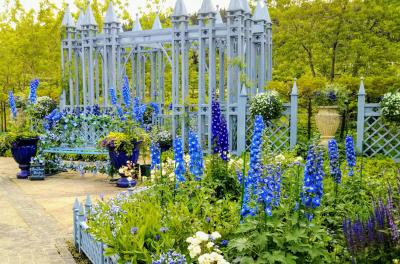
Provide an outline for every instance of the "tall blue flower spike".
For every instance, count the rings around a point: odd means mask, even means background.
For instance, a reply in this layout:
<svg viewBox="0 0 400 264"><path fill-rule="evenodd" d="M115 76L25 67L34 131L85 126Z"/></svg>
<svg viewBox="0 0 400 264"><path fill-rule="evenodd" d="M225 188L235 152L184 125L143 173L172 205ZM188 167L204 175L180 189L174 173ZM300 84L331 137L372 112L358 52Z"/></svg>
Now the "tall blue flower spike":
<svg viewBox="0 0 400 264"><path fill-rule="evenodd" d="M145 104L141 104L139 98L137 97L135 97L133 107L133 117L136 121L138 123L141 125L143 125L144 121L144 114L146 110L146 106Z"/></svg>
<svg viewBox="0 0 400 264"><path fill-rule="evenodd" d="M251 198L256 189L258 182L261 177L262 173L262 165L261 160L263 140L263 132L265 127L262 116L255 116L254 128L252 140L250 151L250 165L248 173L244 180L244 192L242 204L241 214L243 218L249 215L255 215L256 209L251 206Z"/></svg>
<svg viewBox="0 0 400 264"><path fill-rule="evenodd" d="M13 118L16 118L17 114L17 110L16 106L15 99L14 95L12 91L9 91L8 96L9 105Z"/></svg>
<svg viewBox="0 0 400 264"><path fill-rule="evenodd" d="M345 142L346 150L346 155L347 165L349 169L348 174L349 176L353 176L354 174L354 168L356 165L356 155L354 147L354 141L352 137L348 135L346 137L346 144Z"/></svg>
<svg viewBox="0 0 400 264"><path fill-rule="evenodd" d="M226 161L228 160L229 145L227 125L226 121L223 116L220 109L220 105L219 102L214 99L212 101L212 120L211 124L212 128L212 140L214 147L214 154L219 153L221 158L222 159Z"/></svg>
<svg viewBox="0 0 400 264"><path fill-rule="evenodd" d="M160 169L161 157L161 151L158 143L152 142L150 147L151 165L151 169L158 168L156 169Z"/></svg>
<svg viewBox="0 0 400 264"><path fill-rule="evenodd" d="M182 144L182 140L178 137L174 139L174 151L175 169L175 173L177 185L177 187L179 183L184 182L186 181L184 175L186 171L185 163L184 158L184 152Z"/></svg>
<svg viewBox="0 0 400 264"><path fill-rule="evenodd" d="M109 89L111 104L115 106L117 103L117 96L115 88L112 85Z"/></svg>
<svg viewBox="0 0 400 264"><path fill-rule="evenodd" d="M39 80L37 79L35 79L31 81L30 86L29 100L32 104L36 103L37 95L37 89L39 85Z"/></svg>
<svg viewBox="0 0 400 264"><path fill-rule="evenodd" d="M301 200L303 205L310 210L316 208L320 206L323 193L323 179L324 173L322 167L323 161L322 156L322 152L319 152L318 155L316 154L315 147L311 145L308 152L304 173L303 186L301 196ZM310 222L313 217L312 213L307 212L306 216Z"/></svg>
<svg viewBox="0 0 400 264"><path fill-rule="evenodd" d="M189 167L190 171L194 176L196 180L201 180L201 178L203 174L204 165L203 160L203 154L201 146L199 142L198 137L194 132L190 131L189 134L188 142L189 148L189 154L190 158Z"/></svg>
<svg viewBox="0 0 400 264"><path fill-rule="evenodd" d="M129 84L129 80L128 80L127 76L124 76L123 81L122 91L122 95L124 103L127 108L131 107L131 93Z"/></svg>
<svg viewBox="0 0 400 264"><path fill-rule="evenodd" d="M281 183L281 170L279 166L276 167L272 165L266 166L267 176L264 178L260 178L259 180L258 201L263 203L264 207L265 213L270 216L272 215L272 207L276 207L280 205Z"/></svg>
<svg viewBox="0 0 400 264"><path fill-rule="evenodd" d="M330 173L333 178L333 179L336 184L340 184L341 183L342 173L340 167L339 156L338 151L338 147L337 143L335 139L333 139L328 141L328 153L330 168Z"/></svg>

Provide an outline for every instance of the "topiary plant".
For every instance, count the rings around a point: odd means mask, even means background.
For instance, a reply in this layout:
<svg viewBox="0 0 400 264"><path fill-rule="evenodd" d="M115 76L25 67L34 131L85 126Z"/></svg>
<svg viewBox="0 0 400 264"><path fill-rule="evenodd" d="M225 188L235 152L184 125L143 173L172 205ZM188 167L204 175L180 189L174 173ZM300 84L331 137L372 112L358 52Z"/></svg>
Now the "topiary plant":
<svg viewBox="0 0 400 264"><path fill-rule="evenodd" d="M252 116L253 117L257 115L261 115L265 121L272 120L280 117L282 113L283 109L283 105L278 95L275 91L267 91L267 92L254 96L251 100L249 110Z"/></svg>

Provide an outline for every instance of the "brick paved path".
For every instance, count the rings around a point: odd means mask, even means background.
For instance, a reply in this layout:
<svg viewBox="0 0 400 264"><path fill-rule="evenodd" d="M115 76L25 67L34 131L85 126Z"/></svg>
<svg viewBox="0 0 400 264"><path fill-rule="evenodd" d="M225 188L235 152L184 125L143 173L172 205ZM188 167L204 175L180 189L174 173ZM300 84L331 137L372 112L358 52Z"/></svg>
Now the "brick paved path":
<svg viewBox="0 0 400 264"><path fill-rule="evenodd" d="M51 216L38 204L28 195L23 192L11 179L15 173L15 169L11 171L14 173L10 176L10 169L3 167L8 164L1 162L0 165L0 263L5 264L16 264L20 263L26 264L31 263L36 264L43 264L52 263L56 264L69 263L75 263L65 244L66 233L60 229L56 220Z"/></svg>

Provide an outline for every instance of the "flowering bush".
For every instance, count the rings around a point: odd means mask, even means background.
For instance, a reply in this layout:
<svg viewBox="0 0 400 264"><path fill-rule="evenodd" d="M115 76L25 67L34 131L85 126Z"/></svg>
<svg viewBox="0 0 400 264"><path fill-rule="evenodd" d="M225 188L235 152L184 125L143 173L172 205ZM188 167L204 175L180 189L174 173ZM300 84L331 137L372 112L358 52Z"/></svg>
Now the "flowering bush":
<svg viewBox="0 0 400 264"><path fill-rule="evenodd" d="M283 109L283 105L276 91L266 91L265 93L259 94L253 97L250 102L249 110L252 116L261 115L265 121L273 120L280 117L282 113Z"/></svg>
<svg viewBox="0 0 400 264"><path fill-rule="evenodd" d="M221 237L221 235L217 232L212 232L211 234L207 234L201 231L197 231L195 235L187 238L186 241L189 245L188 248L189 254L192 259L197 259L198 264L230 264L224 258L221 254L222 253L216 244Z"/></svg>
<svg viewBox="0 0 400 264"><path fill-rule="evenodd" d="M127 161L127 165L125 166L123 166L118 170L119 174L129 178L136 178L137 174L136 175L135 163L134 165L131 161Z"/></svg>
<svg viewBox="0 0 400 264"><path fill-rule="evenodd" d="M40 119L41 119L50 114L57 106L56 102L49 97L47 96L41 96L43 97L38 97L35 104L34 104L30 110L30 112L33 118Z"/></svg>
<svg viewBox="0 0 400 264"><path fill-rule="evenodd" d="M399 123L400 121L400 92L395 92L391 93L388 93L384 95L382 100L380 104L383 116L387 121Z"/></svg>

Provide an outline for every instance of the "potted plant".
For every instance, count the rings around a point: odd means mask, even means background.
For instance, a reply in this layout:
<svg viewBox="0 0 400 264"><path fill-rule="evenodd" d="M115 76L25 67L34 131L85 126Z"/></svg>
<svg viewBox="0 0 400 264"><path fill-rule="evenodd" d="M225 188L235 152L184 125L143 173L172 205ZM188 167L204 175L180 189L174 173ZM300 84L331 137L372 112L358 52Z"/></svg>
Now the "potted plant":
<svg viewBox="0 0 400 264"><path fill-rule="evenodd" d="M171 132L167 130L160 130L162 131L158 131L155 136L155 143L156 141L159 145L161 150L161 152L165 152L171 149L172 147L172 143L173 141Z"/></svg>
<svg viewBox="0 0 400 264"><path fill-rule="evenodd" d="M134 187L136 184L137 175L136 168L135 164L130 161L127 161L126 165L122 166L118 171L120 178L117 182L117 187L123 188Z"/></svg>
<svg viewBox="0 0 400 264"><path fill-rule="evenodd" d="M30 160L36 155L38 147L39 135L34 124L38 123L31 114L36 102L36 90L39 82L35 79L31 84L31 90L29 100L25 110L18 113L16 103L13 92L10 91L8 96L11 113L13 118L10 131L7 136L12 155L15 161L19 164L20 172L17 173L17 178L22 179L27 179L30 175Z"/></svg>
<svg viewBox="0 0 400 264"><path fill-rule="evenodd" d="M253 97L250 102L249 110L253 118L257 115L261 115L266 123L274 119L278 118L282 115L283 107L282 101L281 101L277 92L275 91L269 90L264 93L258 94Z"/></svg>
<svg viewBox="0 0 400 264"><path fill-rule="evenodd" d="M315 100L318 107L318 112L315 117L316 125L321 135L321 145L327 146L329 139L334 138L339 127L340 123L339 105L340 91L339 87L333 84L329 84L321 91L315 92Z"/></svg>
<svg viewBox="0 0 400 264"><path fill-rule="evenodd" d="M100 146L108 148L111 163L116 170L119 170L121 167L126 165L128 161L130 161L135 164L137 164L140 152L140 148L142 148L148 145L149 139L147 133L135 123L131 121L127 120L125 125L122 130L123 132L111 132L104 138L100 142Z"/></svg>

